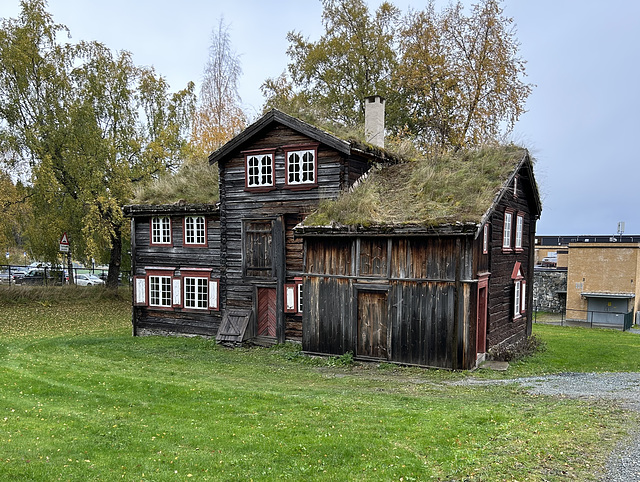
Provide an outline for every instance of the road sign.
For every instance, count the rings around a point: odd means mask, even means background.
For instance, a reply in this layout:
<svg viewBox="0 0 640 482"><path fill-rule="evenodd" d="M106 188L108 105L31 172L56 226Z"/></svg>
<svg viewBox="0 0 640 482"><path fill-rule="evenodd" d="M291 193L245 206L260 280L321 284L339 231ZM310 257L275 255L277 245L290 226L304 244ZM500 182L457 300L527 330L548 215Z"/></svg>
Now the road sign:
<svg viewBox="0 0 640 482"><path fill-rule="evenodd" d="M60 252L65 252L65 253L69 252L69 242L68 237L66 231L62 236L60 240Z"/></svg>

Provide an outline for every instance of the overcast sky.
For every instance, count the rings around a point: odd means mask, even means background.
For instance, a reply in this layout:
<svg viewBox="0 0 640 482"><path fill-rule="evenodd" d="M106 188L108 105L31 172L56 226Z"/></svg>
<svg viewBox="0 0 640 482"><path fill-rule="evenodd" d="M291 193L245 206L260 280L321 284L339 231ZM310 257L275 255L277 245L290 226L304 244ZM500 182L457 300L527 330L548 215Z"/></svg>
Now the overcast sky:
<svg viewBox="0 0 640 482"><path fill-rule="evenodd" d="M614 234L619 221L626 221L626 234L640 234L640 170L635 143L640 133L640 86L640 0L504 0L505 13L514 18L522 56L527 62L528 82L536 85L527 103L527 113L522 116L512 135L514 141L528 148L537 161L536 174L543 201L542 217L538 224L538 234ZM247 110L255 119L264 103L259 88L265 78L279 76L288 63L286 33L291 30L300 31L312 40L317 40L322 33L320 0L109 0L49 0L49 10L55 21L69 27L73 40L98 40L113 50L129 50L137 65L151 65L168 80L173 90L180 90L191 80L199 84L206 61L211 35L222 15L230 27L232 42L241 59L243 71L239 90ZM0 17L16 17L20 11L19 0L0 0ZM392 2L404 12L410 7L424 9L426 1L398 0ZM380 1L368 0L374 10ZM448 1L437 1L439 8Z"/></svg>

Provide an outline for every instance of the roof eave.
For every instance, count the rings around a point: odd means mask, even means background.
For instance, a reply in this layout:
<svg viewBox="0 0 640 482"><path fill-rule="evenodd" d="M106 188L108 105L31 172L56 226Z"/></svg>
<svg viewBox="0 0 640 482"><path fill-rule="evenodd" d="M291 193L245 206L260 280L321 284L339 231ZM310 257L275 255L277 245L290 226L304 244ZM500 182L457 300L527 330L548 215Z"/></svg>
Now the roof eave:
<svg viewBox="0 0 640 482"><path fill-rule="evenodd" d="M470 236L475 235L476 223L469 222L467 223L455 223L435 225L406 225L392 224L364 226L362 225L346 225L335 223L330 225L320 226L308 226L301 224L297 225L294 229L295 235L301 237L307 237L331 235L332 236L344 236L348 237L361 235L394 237L401 236Z"/></svg>
<svg viewBox="0 0 640 482"><path fill-rule="evenodd" d="M219 212L219 202L214 204L183 203L163 204L132 204L123 206L123 211L125 216L130 217L161 214L215 214Z"/></svg>

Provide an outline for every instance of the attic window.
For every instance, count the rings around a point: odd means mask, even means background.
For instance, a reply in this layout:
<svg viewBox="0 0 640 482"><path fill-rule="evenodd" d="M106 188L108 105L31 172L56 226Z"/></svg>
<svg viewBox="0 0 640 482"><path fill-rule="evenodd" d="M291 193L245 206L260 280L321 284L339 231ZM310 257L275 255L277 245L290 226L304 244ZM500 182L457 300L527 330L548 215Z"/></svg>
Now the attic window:
<svg viewBox="0 0 640 482"><path fill-rule="evenodd" d="M523 238L524 214L522 213L518 213L516 219L515 245L515 250L522 250L523 246L522 242Z"/></svg>
<svg viewBox="0 0 640 482"><path fill-rule="evenodd" d="M504 214L503 233L503 245L502 243L503 250L511 250L512 244L512 230L513 212L510 210L506 210Z"/></svg>
<svg viewBox="0 0 640 482"><path fill-rule="evenodd" d="M286 178L286 185L290 187L308 187L317 185L317 145L308 145L304 146L285 146L286 170L285 174Z"/></svg>
<svg viewBox="0 0 640 482"><path fill-rule="evenodd" d="M154 216L151 220L151 245L170 245L172 241L171 240L171 222L169 217L165 216Z"/></svg>
<svg viewBox="0 0 640 482"><path fill-rule="evenodd" d="M184 244L191 246L206 246L206 224L204 216L188 216L184 218Z"/></svg>
<svg viewBox="0 0 640 482"><path fill-rule="evenodd" d="M259 151L249 152L245 153L246 188L251 189L274 188L274 152L271 150L267 152Z"/></svg>

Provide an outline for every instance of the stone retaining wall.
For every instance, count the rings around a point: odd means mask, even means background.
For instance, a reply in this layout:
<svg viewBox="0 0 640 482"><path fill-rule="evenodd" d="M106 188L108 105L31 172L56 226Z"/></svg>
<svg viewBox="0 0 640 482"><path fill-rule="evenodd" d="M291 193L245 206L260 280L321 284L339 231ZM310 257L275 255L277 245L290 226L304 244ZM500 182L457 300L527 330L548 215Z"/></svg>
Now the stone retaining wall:
<svg viewBox="0 0 640 482"><path fill-rule="evenodd" d="M534 273L533 302L533 308L542 311L557 313L563 312L566 307L567 275L567 271L563 270L544 268L535 268Z"/></svg>

